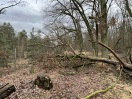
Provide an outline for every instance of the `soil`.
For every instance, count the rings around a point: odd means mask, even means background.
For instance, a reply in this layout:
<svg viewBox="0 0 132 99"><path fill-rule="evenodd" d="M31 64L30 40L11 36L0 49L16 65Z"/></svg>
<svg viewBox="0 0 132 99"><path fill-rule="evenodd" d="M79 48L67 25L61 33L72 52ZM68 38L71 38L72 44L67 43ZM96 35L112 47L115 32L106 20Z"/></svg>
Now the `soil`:
<svg viewBox="0 0 132 99"><path fill-rule="evenodd" d="M16 89L16 92L12 93L7 99L82 99L86 96L95 91L107 88L110 85L114 84L117 80L119 75L119 71L115 71L117 70L111 65L104 64L100 63L97 63L93 65L80 67L77 72L73 69L68 67L63 67L44 69L46 68L40 68L38 64L36 65L34 65L34 72L30 73L30 68L28 63L26 63L27 67L16 71L4 76L0 78L0 85L7 83L9 83L15 85ZM105 93L102 93L98 94L91 98L92 99L132 99L132 78L131 78L124 74L122 74L121 78L113 89L110 90ZM36 86L36 87L33 86L33 82L37 75L48 75L51 79L53 83L53 88L50 90L49 91L41 89ZM66 73L64 72L69 72L65 75L62 75ZM72 73L73 71L73 75Z"/></svg>

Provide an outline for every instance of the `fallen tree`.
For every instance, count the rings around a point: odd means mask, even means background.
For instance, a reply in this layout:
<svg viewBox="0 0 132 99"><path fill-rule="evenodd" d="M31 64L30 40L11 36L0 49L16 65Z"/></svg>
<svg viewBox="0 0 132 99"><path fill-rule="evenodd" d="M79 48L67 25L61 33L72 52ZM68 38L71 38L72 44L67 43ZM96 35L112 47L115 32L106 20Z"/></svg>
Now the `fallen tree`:
<svg viewBox="0 0 132 99"><path fill-rule="evenodd" d="M115 51L111 49L111 48L104 44L100 42L94 42L97 43L106 48L107 50L108 48L108 52L109 51L115 56L116 60L109 59L107 58L95 57L91 56L87 56L80 54L78 55L74 53L73 55L66 55L66 57L70 58L75 59L76 58L77 59L78 58L88 60L92 62L101 62L114 65L114 66L118 68L119 66L119 68L123 68L123 72L127 73L128 75L132 77L132 64L127 63L121 60L121 58L114 52ZM57 55L57 57L65 57L65 56L61 55ZM83 62L82 65L79 66L83 66ZM130 60L131 62L131 57ZM74 68L76 67L75 65ZM78 65L77 66L78 68Z"/></svg>
<svg viewBox="0 0 132 99"><path fill-rule="evenodd" d="M115 57L119 62L118 66L119 64L121 68L122 67L124 72L125 72L130 76L132 76L132 64L127 63L123 62L119 56L114 52L115 51L111 49L111 48L99 41L100 42L96 42L99 44L109 50ZM130 61L131 61L131 58L130 58L129 57ZM131 54L130 56L131 57Z"/></svg>
<svg viewBox="0 0 132 99"><path fill-rule="evenodd" d="M118 68L120 65L120 68L123 67L123 71L130 75L131 77L132 75L132 65L127 63L122 62L125 64L123 66L118 60L114 60L106 58L96 57L89 56L79 55L73 56L75 55L70 55L66 57L73 58L75 59L76 58L84 59L92 62L101 62L113 65ZM83 63L81 65L77 65L71 66L74 68L84 66ZM63 56L57 55L57 57L61 57ZM88 64L87 62L86 66Z"/></svg>

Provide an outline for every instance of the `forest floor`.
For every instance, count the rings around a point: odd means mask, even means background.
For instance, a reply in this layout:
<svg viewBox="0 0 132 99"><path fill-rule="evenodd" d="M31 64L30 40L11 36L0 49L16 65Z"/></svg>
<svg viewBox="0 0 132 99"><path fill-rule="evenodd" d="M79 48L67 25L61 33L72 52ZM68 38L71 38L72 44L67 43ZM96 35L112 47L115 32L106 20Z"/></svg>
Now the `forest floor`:
<svg viewBox="0 0 132 99"><path fill-rule="evenodd" d="M73 69L68 67L69 68L63 67L55 68L51 68L46 70L41 68L39 68L39 65L35 65L34 71L32 74L30 71L29 63L27 62L25 62L24 66L27 65L27 67L25 68L20 69L7 75L2 76L0 79L0 85L7 83L9 83L15 85L16 89L16 92L12 93L8 98L9 99L82 99L86 96L95 91L107 88L108 86L113 84L116 82L119 75L119 71L118 73L113 66L105 64L99 63L92 65L81 67L79 68L77 72ZM121 78L114 88L110 90L105 93L101 93L93 97L92 99L132 99L132 78L131 78L126 75L122 74ZM53 87L51 90L47 91L46 90L40 89L36 86L37 87L33 87L33 82L37 75L48 75L51 79L53 83Z"/></svg>

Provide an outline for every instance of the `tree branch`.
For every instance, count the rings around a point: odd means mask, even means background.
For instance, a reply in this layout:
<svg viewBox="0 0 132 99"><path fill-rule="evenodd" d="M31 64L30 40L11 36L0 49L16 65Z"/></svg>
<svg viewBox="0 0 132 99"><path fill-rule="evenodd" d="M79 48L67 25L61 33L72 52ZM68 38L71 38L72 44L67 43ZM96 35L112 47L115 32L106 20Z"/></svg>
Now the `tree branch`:
<svg viewBox="0 0 132 99"><path fill-rule="evenodd" d="M126 8L130 16L132 17L132 10L130 9L128 0L125 0L126 4Z"/></svg>
<svg viewBox="0 0 132 99"><path fill-rule="evenodd" d="M117 59L124 67L125 65L125 64L119 57L111 48L99 41L98 40L98 44L99 44L109 50Z"/></svg>
<svg viewBox="0 0 132 99"><path fill-rule="evenodd" d="M4 14L6 10L4 9L7 9L11 7L15 6L23 2L21 0L18 2L15 1L15 4L10 5L2 8L0 10L0 14Z"/></svg>

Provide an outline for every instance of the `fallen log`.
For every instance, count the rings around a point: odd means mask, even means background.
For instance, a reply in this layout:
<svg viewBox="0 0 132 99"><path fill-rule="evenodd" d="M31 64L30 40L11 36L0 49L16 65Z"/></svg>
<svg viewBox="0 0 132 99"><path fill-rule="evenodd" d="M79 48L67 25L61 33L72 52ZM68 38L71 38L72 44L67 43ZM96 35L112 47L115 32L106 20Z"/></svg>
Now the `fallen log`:
<svg viewBox="0 0 132 99"><path fill-rule="evenodd" d="M116 64L115 64L115 62L114 63L115 65L120 65L120 68L123 68L123 71L128 74L127 74L132 77L132 64L126 63L125 62L121 60L121 58L115 53L114 50L112 50L110 47L104 44L102 42L99 41L98 42L94 42L94 43L97 43L106 48L109 51L113 54L118 61L116 62ZM131 56L130 56L130 61L132 61L131 59ZM102 62L106 62L106 58L105 61L102 61ZM107 63L109 63L108 60ZM113 62L110 62L110 63L113 63ZM92 41L93 42L93 41Z"/></svg>
<svg viewBox="0 0 132 99"><path fill-rule="evenodd" d="M102 62L114 65L121 65L121 63L119 61L106 58L96 57L85 56L81 55L82 56L78 56L83 59L87 59L91 61L98 62ZM126 69L132 71L132 64L129 64L124 62L124 66L123 64L124 69Z"/></svg>
<svg viewBox="0 0 132 99"><path fill-rule="evenodd" d="M103 63L107 63L108 64L114 65L117 69L119 65L122 65L118 60L112 60L112 59L108 59L108 58L101 58L101 57L92 57L92 56L76 55L74 56L74 55L69 55L69 56L66 56L70 58L74 58L74 59L77 59L80 58L81 59L87 60L92 62L103 62ZM123 65L123 72L127 73L129 76L132 76L132 64L129 64L124 62L124 65ZM78 65L75 65L74 68L76 68L76 66L78 67ZM83 62L82 65L79 65L79 66L83 66ZM59 56L57 55L58 58ZM62 58L62 55L61 55ZM72 66L73 67L73 66Z"/></svg>
<svg viewBox="0 0 132 99"><path fill-rule="evenodd" d="M1 85L0 88L0 99L3 99L7 97L12 94L12 93L16 91L16 89L14 85L9 85L9 83L8 83L4 85Z"/></svg>
<svg viewBox="0 0 132 99"><path fill-rule="evenodd" d="M111 64L117 66L117 65L121 67L119 68L123 68L123 71L132 77L132 64L128 64L130 63L126 63L122 60L121 59L114 51L115 50L113 50L108 46L99 41L97 42L92 41L90 42L96 43L100 45L105 48L114 55L117 60L113 60L105 58L93 57L89 57L79 54L81 55L77 55L76 53L73 54L75 55L70 56L72 55L68 56L68 55L66 56L71 58L72 56L73 59L77 58L84 59L82 58L87 59L91 61L97 61L106 63ZM74 50L71 46L71 50L74 52L76 52ZM132 60L130 55L130 58L129 58L131 62L132 63ZM59 55L57 56L61 56L61 57L63 56Z"/></svg>
<svg viewBox="0 0 132 99"><path fill-rule="evenodd" d="M102 62L114 65L118 65L119 63L119 61L114 60L106 58L97 57L87 56L80 55L79 57L83 59L86 59L93 62ZM78 57L78 56L77 55L77 57Z"/></svg>
<svg viewBox="0 0 132 99"><path fill-rule="evenodd" d="M122 66L124 68L131 71L132 73L132 64L130 64L123 62L119 56L113 51L115 50L113 50L109 47L101 42L98 42L98 44L99 44L107 49L109 50L107 51L110 51L120 63ZM131 60L130 59L130 61L131 61Z"/></svg>

